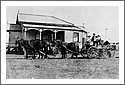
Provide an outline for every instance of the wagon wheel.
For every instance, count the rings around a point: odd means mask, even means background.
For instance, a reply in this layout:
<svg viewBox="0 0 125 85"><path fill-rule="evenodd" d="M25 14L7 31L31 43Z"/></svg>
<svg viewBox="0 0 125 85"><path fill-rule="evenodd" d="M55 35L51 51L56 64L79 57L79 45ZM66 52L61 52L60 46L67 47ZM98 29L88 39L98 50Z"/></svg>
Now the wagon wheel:
<svg viewBox="0 0 125 85"><path fill-rule="evenodd" d="M98 58L98 49L94 47L90 47L87 52L87 57L90 58Z"/></svg>
<svg viewBox="0 0 125 85"><path fill-rule="evenodd" d="M110 50L110 56L111 58L115 57L115 50Z"/></svg>
<svg viewBox="0 0 125 85"><path fill-rule="evenodd" d="M103 54L102 57L103 58L109 58L110 56L111 55L109 50L105 49L102 54Z"/></svg>
<svg viewBox="0 0 125 85"><path fill-rule="evenodd" d="M98 50L98 58L102 58L103 56L103 49L101 48L99 49Z"/></svg>

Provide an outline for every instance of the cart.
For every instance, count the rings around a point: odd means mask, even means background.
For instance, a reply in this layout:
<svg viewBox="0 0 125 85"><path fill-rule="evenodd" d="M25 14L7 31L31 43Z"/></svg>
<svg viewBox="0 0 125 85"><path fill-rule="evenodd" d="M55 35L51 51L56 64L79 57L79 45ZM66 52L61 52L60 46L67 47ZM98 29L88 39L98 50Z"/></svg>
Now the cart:
<svg viewBox="0 0 125 85"><path fill-rule="evenodd" d="M98 47L94 46L90 46L88 49L82 48L80 52L82 56L90 59L93 58L99 59L102 58L109 58L114 57L116 49L115 48L113 45L107 45L105 46Z"/></svg>

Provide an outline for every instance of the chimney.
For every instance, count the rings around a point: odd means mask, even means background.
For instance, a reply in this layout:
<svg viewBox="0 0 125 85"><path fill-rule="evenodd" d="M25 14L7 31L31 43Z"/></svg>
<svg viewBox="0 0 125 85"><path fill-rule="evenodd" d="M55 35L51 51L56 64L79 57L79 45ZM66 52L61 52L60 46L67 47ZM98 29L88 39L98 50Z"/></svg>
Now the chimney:
<svg viewBox="0 0 125 85"><path fill-rule="evenodd" d="M84 24L83 22L83 26L84 28Z"/></svg>

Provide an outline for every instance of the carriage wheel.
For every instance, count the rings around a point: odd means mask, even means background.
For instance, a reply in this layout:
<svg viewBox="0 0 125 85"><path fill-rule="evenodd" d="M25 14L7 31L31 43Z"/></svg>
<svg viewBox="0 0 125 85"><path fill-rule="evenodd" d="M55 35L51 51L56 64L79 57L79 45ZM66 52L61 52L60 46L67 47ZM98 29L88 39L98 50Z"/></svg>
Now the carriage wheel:
<svg viewBox="0 0 125 85"><path fill-rule="evenodd" d="M109 50L104 50L103 53L102 58L109 58L110 56L111 55Z"/></svg>
<svg viewBox="0 0 125 85"><path fill-rule="evenodd" d="M115 50L110 50L110 57L113 58L115 57Z"/></svg>
<svg viewBox="0 0 125 85"><path fill-rule="evenodd" d="M87 51L87 57L90 58L98 58L98 50L96 48L92 47L88 49L90 50Z"/></svg>

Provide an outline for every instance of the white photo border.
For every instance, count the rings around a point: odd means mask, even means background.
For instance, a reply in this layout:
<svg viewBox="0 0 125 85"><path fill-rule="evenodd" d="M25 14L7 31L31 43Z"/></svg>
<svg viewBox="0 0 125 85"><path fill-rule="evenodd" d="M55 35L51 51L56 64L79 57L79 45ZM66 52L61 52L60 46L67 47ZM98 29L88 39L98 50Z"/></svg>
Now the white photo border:
<svg viewBox="0 0 125 85"><path fill-rule="evenodd" d="M1 84L123 84L124 82L124 1L1 1L1 33ZM119 8L119 42L120 46L119 53L119 79L57 79L41 79L43 80L37 79L33 79L35 80L29 79L6 79L6 47L5 49L6 43L6 37L5 39L6 33L6 22L7 24L6 17L6 7L9 6L118 6Z"/></svg>

